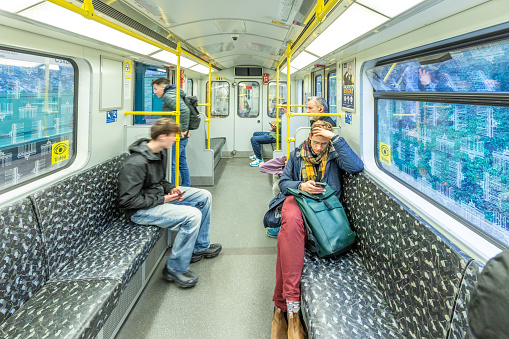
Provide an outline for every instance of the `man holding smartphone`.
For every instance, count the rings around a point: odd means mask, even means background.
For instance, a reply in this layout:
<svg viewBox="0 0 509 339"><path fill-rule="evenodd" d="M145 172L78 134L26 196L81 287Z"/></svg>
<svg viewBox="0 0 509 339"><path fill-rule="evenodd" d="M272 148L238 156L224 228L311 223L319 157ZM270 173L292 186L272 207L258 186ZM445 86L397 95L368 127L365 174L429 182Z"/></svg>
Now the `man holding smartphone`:
<svg viewBox="0 0 509 339"><path fill-rule="evenodd" d="M178 230L171 253L163 270L163 277L169 281L174 281L179 287L193 287L198 281L198 276L189 269L190 262L195 262L205 258L211 258L217 256L222 248L220 244L210 244L211 194L206 190L188 187L183 190L169 183L166 179L167 150L172 147L177 133L181 132L181 127L169 118L159 118L151 128L151 139L138 139L128 148L131 154L120 170L118 192L119 206L130 220L137 224L146 225L152 225L173 230Z"/></svg>

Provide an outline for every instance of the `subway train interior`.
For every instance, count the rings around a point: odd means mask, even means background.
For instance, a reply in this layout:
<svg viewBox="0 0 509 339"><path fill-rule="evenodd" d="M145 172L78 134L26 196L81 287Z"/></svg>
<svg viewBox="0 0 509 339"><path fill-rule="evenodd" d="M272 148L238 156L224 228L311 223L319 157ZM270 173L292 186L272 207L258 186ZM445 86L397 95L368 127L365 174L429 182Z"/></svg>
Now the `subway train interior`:
<svg viewBox="0 0 509 339"><path fill-rule="evenodd" d="M305 337L314 338L465 338L469 332L468 306L486 263L509 247L509 0L192 0L184 2L153 0L0 0L0 238L1 242L0 311L0 338L269 338L275 310L273 296L276 282L277 236L268 237L264 222L279 177L258 167L251 139L255 132L276 132L273 140L261 145L262 165L280 157L287 157L310 136L310 120L328 116L337 125L333 130L365 164L360 173L341 172L341 202L357 241L351 250L341 256L323 258L306 250L300 283L301 315ZM179 233L174 229L133 223L118 206L118 175L129 156L129 146L141 138L151 138L151 125L164 115L180 122L181 109L166 112L152 82L163 77L189 97L197 97L200 123L184 141L191 187L211 192L210 242L222 244L220 255L189 264L200 280L193 288L182 288L164 278L163 270ZM180 188L182 170L171 176L172 159L181 168L181 157L168 158L166 178ZM327 103L318 114L309 109L314 97L323 97Z"/></svg>

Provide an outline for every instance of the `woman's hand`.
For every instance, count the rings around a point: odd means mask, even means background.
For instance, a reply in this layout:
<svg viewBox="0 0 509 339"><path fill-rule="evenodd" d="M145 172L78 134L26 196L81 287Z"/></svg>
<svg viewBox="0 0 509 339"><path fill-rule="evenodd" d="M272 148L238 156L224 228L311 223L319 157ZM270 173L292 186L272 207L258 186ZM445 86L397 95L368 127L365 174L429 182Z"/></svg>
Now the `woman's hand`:
<svg viewBox="0 0 509 339"><path fill-rule="evenodd" d="M316 182L312 180L309 180L309 181L301 183L299 186L299 189L304 191L310 194L320 194L326 191L323 187L316 185Z"/></svg>

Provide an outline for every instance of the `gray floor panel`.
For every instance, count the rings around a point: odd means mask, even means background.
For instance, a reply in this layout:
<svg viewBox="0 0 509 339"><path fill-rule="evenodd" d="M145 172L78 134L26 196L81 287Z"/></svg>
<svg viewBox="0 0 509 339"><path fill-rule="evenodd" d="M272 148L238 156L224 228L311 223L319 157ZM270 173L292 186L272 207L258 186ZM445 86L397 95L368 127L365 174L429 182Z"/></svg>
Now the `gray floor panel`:
<svg viewBox="0 0 509 339"><path fill-rule="evenodd" d="M190 266L199 276L199 283L192 289L182 289L162 279L161 274L168 252L152 277L135 307L117 336L118 339L130 338L269 338L273 308L272 297L275 279L276 240L266 237L262 222L264 214L272 197L272 191L266 175L249 166L247 158L222 159L216 169L216 186L205 188L213 194L211 241L222 243L223 252L216 258L203 260Z"/></svg>

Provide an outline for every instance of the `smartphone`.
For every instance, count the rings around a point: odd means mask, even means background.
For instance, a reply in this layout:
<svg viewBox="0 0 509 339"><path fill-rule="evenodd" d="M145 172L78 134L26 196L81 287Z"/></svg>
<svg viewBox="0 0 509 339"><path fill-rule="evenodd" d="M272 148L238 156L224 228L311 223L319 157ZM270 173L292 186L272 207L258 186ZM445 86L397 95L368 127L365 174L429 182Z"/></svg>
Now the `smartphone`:
<svg viewBox="0 0 509 339"><path fill-rule="evenodd" d="M179 196L185 194L183 193L185 192L180 192L176 194Z"/></svg>
<svg viewBox="0 0 509 339"><path fill-rule="evenodd" d="M321 182L315 182L315 185L318 186L324 187L328 184Z"/></svg>

